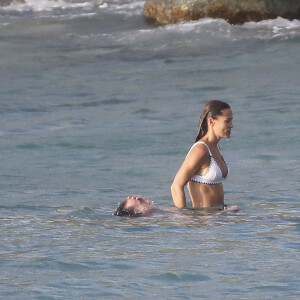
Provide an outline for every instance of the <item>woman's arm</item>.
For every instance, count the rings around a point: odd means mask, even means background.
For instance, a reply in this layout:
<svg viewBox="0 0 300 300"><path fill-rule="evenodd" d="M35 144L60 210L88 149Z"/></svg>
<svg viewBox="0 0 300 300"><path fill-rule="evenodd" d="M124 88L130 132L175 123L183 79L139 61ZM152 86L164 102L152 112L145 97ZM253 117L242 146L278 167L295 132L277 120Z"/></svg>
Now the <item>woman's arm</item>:
<svg viewBox="0 0 300 300"><path fill-rule="evenodd" d="M184 188L187 183L183 184L182 185L181 181L176 174L174 181L171 186L171 192L173 201L175 206L179 208L183 208L186 207L186 199L185 195Z"/></svg>
<svg viewBox="0 0 300 300"><path fill-rule="evenodd" d="M205 145L199 144L193 148L182 164L175 177L171 186L171 192L173 201L175 206L179 208L183 208L186 207L186 198L184 188L187 184L192 176L201 170L205 165L209 165L210 161L209 154L207 150Z"/></svg>

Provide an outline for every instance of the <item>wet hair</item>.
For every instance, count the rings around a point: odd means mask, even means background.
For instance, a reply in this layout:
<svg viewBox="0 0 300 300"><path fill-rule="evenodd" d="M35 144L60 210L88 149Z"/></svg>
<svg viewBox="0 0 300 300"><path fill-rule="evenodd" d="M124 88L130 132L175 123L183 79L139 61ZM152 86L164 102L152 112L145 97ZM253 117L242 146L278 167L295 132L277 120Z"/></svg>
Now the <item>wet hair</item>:
<svg viewBox="0 0 300 300"><path fill-rule="evenodd" d="M119 205L115 211L114 214L116 216L122 216L137 217L142 215L142 213L140 212L136 212L134 209L134 207L125 208L126 200L119 204Z"/></svg>
<svg viewBox="0 0 300 300"><path fill-rule="evenodd" d="M205 105L202 111L199 122L199 127L197 136L195 140L195 142L199 141L206 134L208 130L207 122L208 118L211 118L216 119L218 116L223 115L222 110L226 109L230 109L230 105L225 102L217 100L212 100Z"/></svg>

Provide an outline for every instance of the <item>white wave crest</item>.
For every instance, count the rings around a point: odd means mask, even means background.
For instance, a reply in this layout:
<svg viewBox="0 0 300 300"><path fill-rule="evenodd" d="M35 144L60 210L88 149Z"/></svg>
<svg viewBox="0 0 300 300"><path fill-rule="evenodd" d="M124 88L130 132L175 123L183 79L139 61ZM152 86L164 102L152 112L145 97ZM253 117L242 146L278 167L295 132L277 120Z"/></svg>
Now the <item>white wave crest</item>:
<svg viewBox="0 0 300 300"><path fill-rule="evenodd" d="M54 9L60 8L61 9L71 8L82 7L91 7L94 5L93 2L89 1L79 1L73 2L75 1L53 0L25 0L23 1L13 1L10 5L3 8L2 7L3 10L12 11L21 11L19 12L28 11L34 11L38 12L43 11L50 11Z"/></svg>
<svg viewBox="0 0 300 300"><path fill-rule="evenodd" d="M275 19L264 20L259 22L250 22L246 23L240 27L240 29L246 31L250 34L250 33L254 34L258 38L264 39L275 38L287 38L300 35L300 20L289 20L279 17Z"/></svg>
<svg viewBox="0 0 300 300"><path fill-rule="evenodd" d="M138 15L142 15L142 13L145 1L127 1L129 0L123 1L118 1L112 0L113 1L106 0L108 1L100 1L98 5L99 7L100 8L108 10L116 14L129 15L127 16Z"/></svg>
<svg viewBox="0 0 300 300"><path fill-rule="evenodd" d="M250 28L261 27L272 28L285 29L300 28L300 20L295 20L297 19L291 20L285 19L281 17L277 17L279 18L265 20L258 22L249 22L244 24L243 27Z"/></svg>
<svg viewBox="0 0 300 300"><path fill-rule="evenodd" d="M232 25L221 19L204 18L196 21L185 22L164 26L143 30L144 33L153 33L154 30L158 34L176 34L178 37L183 36L187 39L190 35L194 39L203 39L203 37L218 38L222 40L242 40L255 38L261 39L284 38L294 37L300 35L300 20L289 20L280 17L270 20L265 20L258 22L249 22L242 25Z"/></svg>

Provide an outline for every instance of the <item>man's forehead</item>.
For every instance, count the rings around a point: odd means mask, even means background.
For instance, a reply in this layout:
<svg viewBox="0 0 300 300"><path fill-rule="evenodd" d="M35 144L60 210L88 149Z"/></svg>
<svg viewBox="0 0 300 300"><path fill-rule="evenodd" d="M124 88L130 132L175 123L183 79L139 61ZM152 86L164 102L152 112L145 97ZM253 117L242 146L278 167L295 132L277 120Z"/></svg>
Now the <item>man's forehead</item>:
<svg viewBox="0 0 300 300"><path fill-rule="evenodd" d="M130 205L131 204L140 202L139 199L134 198L130 198L126 200L126 204Z"/></svg>

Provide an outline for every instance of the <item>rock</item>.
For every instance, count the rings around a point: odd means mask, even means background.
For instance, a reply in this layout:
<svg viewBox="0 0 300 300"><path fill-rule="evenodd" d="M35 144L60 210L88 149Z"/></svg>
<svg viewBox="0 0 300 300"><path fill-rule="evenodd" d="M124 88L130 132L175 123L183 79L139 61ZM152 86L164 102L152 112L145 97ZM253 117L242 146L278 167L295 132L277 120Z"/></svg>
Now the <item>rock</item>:
<svg viewBox="0 0 300 300"><path fill-rule="evenodd" d="M24 3L27 1L23 0L0 0L0 6L7 6L13 3L13 2L20 3Z"/></svg>
<svg viewBox="0 0 300 300"><path fill-rule="evenodd" d="M204 17L221 18L232 24L240 24L251 21L260 21L266 19L273 19L279 17L290 19L300 19L300 0L146 0L143 13L146 19L159 25L164 25L177 23L183 21L197 20Z"/></svg>

